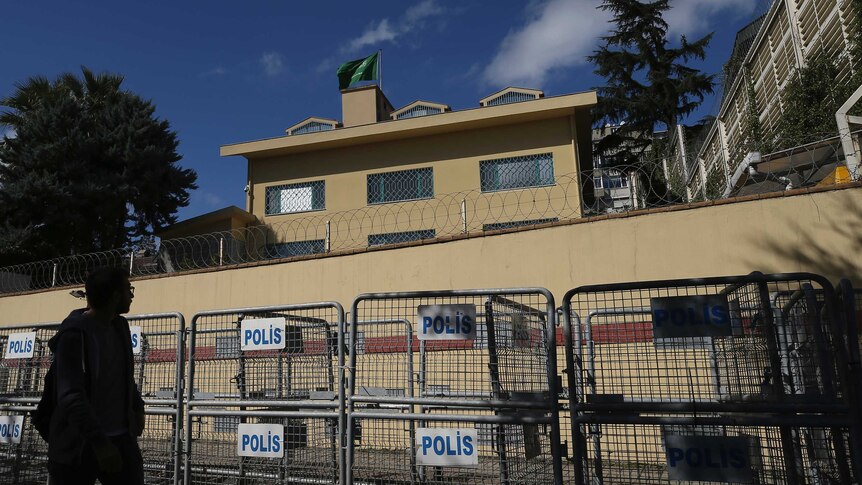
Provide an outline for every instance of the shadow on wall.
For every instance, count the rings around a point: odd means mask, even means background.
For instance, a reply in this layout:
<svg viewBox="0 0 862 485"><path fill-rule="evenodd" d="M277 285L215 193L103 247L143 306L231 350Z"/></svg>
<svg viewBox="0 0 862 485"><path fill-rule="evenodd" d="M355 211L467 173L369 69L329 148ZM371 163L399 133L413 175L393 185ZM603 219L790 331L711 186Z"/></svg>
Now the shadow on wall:
<svg viewBox="0 0 862 485"><path fill-rule="evenodd" d="M820 274L835 282L844 277L848 278L856 285L862 285L862 204L857 197L851 197L853 190L847 190L839 195L838 210L831 204L828 210L822 207L817 207L818 219L798 220L792 217L783 216L780 222L790 229L781 231L779 235L771 235L764 241L755 241L754 245L761 245L763 249L760 254L773 254L766 266L763 261L748 260L751 267L760 268L765 272L789 272L798 270Z"/></svg>

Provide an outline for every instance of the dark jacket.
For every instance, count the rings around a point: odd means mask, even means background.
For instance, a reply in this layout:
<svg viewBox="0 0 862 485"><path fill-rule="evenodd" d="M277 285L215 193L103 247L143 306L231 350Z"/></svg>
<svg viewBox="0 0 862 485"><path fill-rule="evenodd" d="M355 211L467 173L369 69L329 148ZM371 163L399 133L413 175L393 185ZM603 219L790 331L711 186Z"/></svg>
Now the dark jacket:
<svg viewBox="0 0 862 485"><path fill-rule="evenodd" d="M48 455L49 459L58 463L73 464L80 462L84 442L96 447L106 445L108 439L101 427L89 399L90 393L95 392L99 374L105 370L99 368L99 343L96 332L99 323L83 315L84 308L72 312L62 323L57 333L49 342L49 347L54 354L56 387L56 407L51 417ZM111 323L118 327L127 344L125 362L118 362L117 366L125 366L127 379L128 427L131 433L140 436L144 426L143 418L144 404L133 379L134 360L128 323L121 315Z"/></svg>

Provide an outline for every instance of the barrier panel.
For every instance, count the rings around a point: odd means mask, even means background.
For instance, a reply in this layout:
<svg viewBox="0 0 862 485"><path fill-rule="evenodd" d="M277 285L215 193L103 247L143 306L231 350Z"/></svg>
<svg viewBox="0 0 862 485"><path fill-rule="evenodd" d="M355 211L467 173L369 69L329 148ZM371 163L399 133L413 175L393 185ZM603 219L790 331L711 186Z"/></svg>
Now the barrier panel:
<svg viewBox="0 0 862 485"><path fill-rule="evenodd" d="M223 310L199 313L192 320L189 342L189 366L187 396L185 483L262 483L274 480L291 483L340 483L343 457L339 432L344 418L344 386L340 385L344 358L342 346L344 313L338 302L318 303Z"/></svg>
<svg viewBox="0 0 862 485"><path fill-rule="evenodd" d="M57 323L11 327L0 327L0 350L3 354L0 363L0 477L9 483L33 485L47 483L47 445L30 424L29 413L34 410L41 396L45 375L50 367L51 355L47 342L56 333Z"/></svg>
<svg viewBox="0 0 862 485"><path fill-rule="evenodd" d="M632 480L634 471L647 465L665 470L636 479L645 483L665 483L671 480L695 480L701 470L694 467L680 475L674 467L671 450L683 448L713 454L726 449L744 449L783 476L751 467L747 482L732 474L726 457L710 470L721 482L762 483L751 480L778 480L788 483L850 483L857 472L850 467L849 441L859 442L859 428L852 425L844 329L836 317L833 288L823 277L807 274L771 275L753 274L746 276L585 286L569 291L564 298L566 344L574 472L575 483ZM757 448L745 445L733 436L759 436ZM775 449L766 459L763 449ZM826 424L825 413L834 424ZM729 439L712 439L715 434ZM713 428L697 428L708 423Z"/></svg>
<svg viewBox="0 0 862 485"><path fill-rule="evenodd" d="M349 358L348 370L346 483L504 483L563 483L559 438L555 339L556 341L554 298L546 289L522 288L368 294L360 295L353 302L349 332L345 339Z"/></svg>
<svg viewBox="0 0 862 485"><path fill-rule="evenodd" d="M138 441L144 462L144 476L146 484L177 484L181 477L181 470L183 442L182 428L184 408L183 384L185 376L185 319L181 313L161 313L128 316L134 360L134 379L145 403L146 417L146 428Z"/></svg>

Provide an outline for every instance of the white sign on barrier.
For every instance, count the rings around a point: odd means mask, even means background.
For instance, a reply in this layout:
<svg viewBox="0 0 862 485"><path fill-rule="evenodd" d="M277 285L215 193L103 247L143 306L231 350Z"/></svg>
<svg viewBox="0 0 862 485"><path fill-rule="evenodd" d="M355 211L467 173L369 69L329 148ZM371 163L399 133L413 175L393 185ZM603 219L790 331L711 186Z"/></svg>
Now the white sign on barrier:
<svg viewBox="0 0 862 485"><path fill-rule="evenodd" d="M241 324L241 351L264 350L280 350L286 347L285 336L286 319L283 316L278 318L273 318L253 319L243 320Z"/></svg>
<svg viewBox="0 0 862 485"><path fill-rule="evenodd" d="M283 437L284 439L284 426L276 424L239 424L237 434L237 455L248 457L281 458L284 454Z"/></svg>
<svg viewBox="0 0 862 485"><path fill-rule="evenodd" d="M474 340L476 336L476 306L467 304L450 304L448 305L421 305L417 307L419 325L418 334L418 339L423 340Z"/></svg>
<svg viewBox="0 0 862 485"><path fill-rule="evenodd" d="M141 354L142 350L142 326L129 326L131 337L131 342L133 354L137 355Z"/></svg>
<svg viewBox="0 0 862 485"><path fill-rule="evenodd" d="M474 428L417 428L415 437L417 465L430 466L471 467L478 467L478 431Z"/></svg>
<svg viewBox="0 0 862 485"><path fill-rule="evenodd" d="M22 333L15 333L9 334L6 347L4 359L32 358L34 354L36 336L36 332L24 332Z"/></svg>
<svg viewBox="0 0 862 485"><path fill-rule="evenodd" d="M754 483L754 477L752 466L752 449L758 450L759 446L757 438L744 436L665 435L665 442L669 476L670 480L691 481L703 481L733 483Z"/></svg>
<svg viewBox="0 0 862 485"><path fill-rule="evenodd" d="M0 418L0 443L5 444L19 444L21 441L23 426L24 415L2 415Z"/></svg>

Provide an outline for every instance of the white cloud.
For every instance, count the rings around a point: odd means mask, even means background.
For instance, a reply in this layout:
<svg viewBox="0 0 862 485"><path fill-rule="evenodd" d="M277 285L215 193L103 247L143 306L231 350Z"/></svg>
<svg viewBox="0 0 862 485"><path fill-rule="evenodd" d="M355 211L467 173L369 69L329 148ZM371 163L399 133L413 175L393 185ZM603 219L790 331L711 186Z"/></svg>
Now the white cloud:
<svg viewBox="0 0 862 485"><path fill-rule="evenodd" d="M714 21L715 15L719 13L730 13L737 17L750 15L758 7L757 2L750 0L676 0L671 3L671 8L666 12L664 17L669 27L669 31L672 36L704 34L715 28Z"/></svg>
<svg viewBox="0 0 862 485"><path fill-rule="evenodd" d="M200 77L211 77L215 76L219 77L225 75L228 71L222 66L216 66L218 67L200 73Z"/></svg>
<svg viewBox="0 0 862 485"><path fill-rule="evenodd" d="M610 27L610 14L596 8L601 4L600 0L548 0L541 3L530 3L527 7L527 23L522 27L512 31L503 39L493 60L485 67L482 78L486 83L499 87L510 85L520 85L530 87L541 87L550 73L557 69L571 68L587 63L586 59L599 45L601 36L606 34ZM671 36L703 34L713 27L716 15L730 11L739 16L752 14L757 5L753 0L674 0L665 15Z"/></svg>
<svg viewBox="0 0 862 485"><path fill-rule="evenodd" d="M599 36L607 32L609 15L595 8L599 2L588 0L551 0L531 10L527 24L519 30L512 31L503 39L495 57L485 69L483 76L485 81L496 86L519 85L540 88L549 72L558 68L572 67L586 62L585 57L595 49Z"/></svg>
<svg viewBox="0 0 862 485"><path fill-rule="evenodd" d="M215 194L200 189L194 192L193 191L193 196L196 196L200 203L207 207L212 209L224 207L226 201L221 197Z"/></svg>
<svg viewBox="0 0 862 485"><path fill-rule="evenodd" d="M260 61L265 73L270 77L275 76L282 72L284 68L284 65L282 57L278 52L266 52L261 56Z"/></svg>
<svg viewBox="0 0 862 485"><path fill-rule="evenodd" d="M393 22L386 18L371 23L361 35L348 41L342 49L343 54L356 52L368 46L380 45L385 42L394 42L400 37L406 34L415 32L423 28L426 20L444 15L447 10L438 4L436 0L424 0L408 8L400 18Z"/></svg>
<svg viewBox="0 0 862 485"><path fill-rule="evenodd" d="M444 9L437 4L434 0L425 0L417 4L412 6L405 11L404 18L405 22L411 25L414 25L421 22L427 18L444 14Z"/></svg>
<svg viewBox="0 0 862 485"><path fill-rule="evenodd" d="M376 27L372 26L368 28L358 37L351 40L348 45L347 50L351 52L357 51L368 45L375 45L384 42L393 40L400 34L393 30L389 23L388 19L384 18L377 23Z"/></svg>
<svg viewBox="0 0 862 485"><path fill-rule="evenodd" d="M13 127L9 126L0 126L0 140L4 137L12 139L12 138L16 138L17 134L16 130Z"/></svg>

